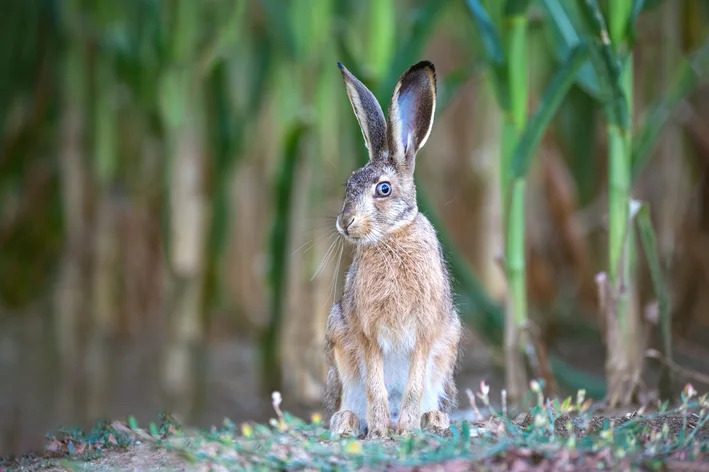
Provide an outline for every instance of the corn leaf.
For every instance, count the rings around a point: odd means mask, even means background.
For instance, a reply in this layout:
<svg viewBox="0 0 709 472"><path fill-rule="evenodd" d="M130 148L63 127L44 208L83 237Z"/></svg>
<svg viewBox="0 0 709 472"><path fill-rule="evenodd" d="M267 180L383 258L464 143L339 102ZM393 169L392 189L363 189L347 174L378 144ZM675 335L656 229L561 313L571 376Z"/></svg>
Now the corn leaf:
<svg viewBox="0 0 709 472"><path fill-rule="evenodd" d="M272 391L280 383L280 373L278 369L278 340L282 323L289 262L287 255L290 228L292 196L298 164L301 156L300 145L309 128L308 124L301 121L297 121L290 126L285 141L283 159L275 183L275 214L274 223L270 236L270 252L271 260L269 265L270 305L270 319L262 341L262 365L267 391Z"/></svg>
<svg viewBox="0 0 709 472"><path fill-rule="evenodd" d="M694 53L690 59L682 59L677 72L672 88L652 106L641 129L633 140L632 163L632 173L633 179L638 177L649 161L660 137L662 129L679 103L685 99L706 78L709 71L709 40L699 50Z"/></svg>
<svg viewBox="0 0 709 472"><path fill-rule="evenodd" d="M640 14L644 9L646 5L646 0L634 0L630 17L628 26L627 35L627 39L631 49L635 44L637 40L637 30L636 25Z"/></svg>
<svg viewBox="0 0 709 472"><path fill-rule="evenodd" d="M489 15L479 0L466 0L469 9L480 31L487 58L494 66L503 67L505 63L505 57L499 32Z"/></svg>
<svg viewBox="0 0 709 472"><path fill-rule="evenodd" d="M507 0L504 7L504 15L509 18L511 17L520 16L524 15L530 3L530 0Z"/></svg>
<svg viewBox="0 0 709 472"><path fill-rule="evenodd" d="M604 103L608 123L617 126L625 133L629 127L629 114L628 105L622 85L622 77L623 63L617 54L609 39L610 37L606 23L597 0L579 0L582 14L587 25L592 33L591 37L593 40L590 53L594 69L610 93L602 93L608 98Z"/></svg>
<svg viewBox="0 0 709 472"><path fill-rule="evenodd" d="M493 84L498 103L501 108L506 111L510 111L510 103L508 77L505 55L500 34L492 19L479 0L465 0L469 10L479 30L487 59L491 70L494 76Z"/></svg>
<svg viewBox="0 0 709 472"><path fill-rule="evenodd" d="M672 349L671 342L672 338L671 325L671 308L667 285L662 267L656 234L652 222L649 204L643 202L635 218L641 243L646 257L655 294L658 300L658 311L662 341L663 355L668 362L672 362ZM671 389L669 385L661 385L661 388L669 393ZM666 378L665 382L669 382L669 373L665 372L662 376Z"/></svg>
<svg viewBox="0 0 709 472"><path fill-rule="evenodd" d="M387 72L396 48L396 9L394 0L378 0L370 3L369 7L370 11L370 19L371 25L369 37L369 62L375 76L379 77L383 76Z"/></svg>
<svg viewBox="0 0 709 472"><path fill-rule="evenodd" d="M438 0L428 0L413 12L414 19L408 39L401 47L396 50L389 72L383 78L374 92L380 103L387 103L400 76L408 67L417 62L433 31L437 20L444 7L448 3Z"/></svg>
<svg viewBox="0 0 709 472"><path fill-rule="evenodd" d="M576 80L576 75L588 56L588 44L582 43L572 49L566 60L558 70L545 92L540 107L527 125L513 155L512 168L512 178L525 178L542 136L570 88Z"/></svg>
<svg viewBox="0 0 709 472"><path fill-rule="evenodd" d="M484 66L478 63L469 68L460 68L449 73L441 82L438 87L437 98L436 115L438 115L447 108L456 95L459 89L468 82L471 78L478 74L482 73Z"/></svg>
<svg viewBox="0 0 709 472"><path fill-rule="evenodd" d="M275 0L260 0L264 7L270 19L268 23L271 32L285 54L290 59L294 59L298 53L298 46L289 16L288 9L291 3L283 4Z"/></svg>
<svg viewBox="0 0 709 472"><path fill-rule="evenodd" d="M566 57L571 49L580 43L581 39L577 30L579 13L576 7L575 3L558 0L542 0L541 4L544 8L551 21L549 31L552 37L551 42L555 55L559 61ZM577 83L584 91L599 101L603 101L601 85L591 62L587 60L581 67L577 75Z"/></svg>

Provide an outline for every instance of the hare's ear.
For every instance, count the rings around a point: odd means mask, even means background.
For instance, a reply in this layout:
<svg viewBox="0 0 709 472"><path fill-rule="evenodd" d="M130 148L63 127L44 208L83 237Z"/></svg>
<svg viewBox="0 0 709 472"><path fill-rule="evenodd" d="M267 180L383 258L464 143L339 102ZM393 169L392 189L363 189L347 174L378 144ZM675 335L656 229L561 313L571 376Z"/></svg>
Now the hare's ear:
<svg viewBox="0 0 709 472"><path fill-rule="evenodd" d="M399 167L413 171L415 156L419 149L424 146L430 134L434 118L436 102L436 75L434 65L428 61L422 61L412 66L401 76L394 90L389 109L388 134L388 148L391 160Z"/></svg>
<svg viewBox="0 0 709 472"><path fill-rule="evenodd" d="M380 105L375 97L367 87L345 68L345 66L338 62L338 66L342 73L348 96L355 114L360 126L366 145L369 151L370 161L381 157L385 154L386 148L386 137L387 127L383 112Z"/></svg>

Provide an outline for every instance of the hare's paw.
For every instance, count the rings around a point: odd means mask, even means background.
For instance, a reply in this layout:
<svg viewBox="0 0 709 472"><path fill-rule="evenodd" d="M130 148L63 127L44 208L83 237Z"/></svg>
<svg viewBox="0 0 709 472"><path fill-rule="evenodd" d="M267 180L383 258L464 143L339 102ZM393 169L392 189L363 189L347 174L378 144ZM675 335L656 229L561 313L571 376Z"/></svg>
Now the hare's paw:
<svg viewBox="0 0 709 472"><path fill-rule="evenodd" d="M335 435L341 437L356 437L359 435L360 427L360 423L359 419L355 414L355 413L349 410L341 410L334 414L330 420L330 431Z"/></svg>
<svg viewBox="0 0 709 472"><path fill-rule="evenodd" d="M403 408L397 425L397 434L404 435L410 433L411 431L420 429L421 425L421 419L420 415L415 412Z"/></svg>
<svg viewBox="0 0 709 472"><path fill-rule="evenodd" d="M368 420L368 426L367 439L376 439L389 437L391 432L392 427L391 420L388 414L386 413L387 409L383 407L379 408L374 408L370 413Z"/></svg>
<svg viewBox="0 0 709 472"><path fill-rule="evenodd" d="M378 439L390 437L391 429L387 424L382 425L369 426L367 434L367 439Z"/></svg>
<svg viewBox="0 0 709 472"><path fill-rule="evenodd" d="M425 413L422 418L423 429L437 434L441 434L449 430L450 424L449 416L446 413L436 410Z"/></svg>

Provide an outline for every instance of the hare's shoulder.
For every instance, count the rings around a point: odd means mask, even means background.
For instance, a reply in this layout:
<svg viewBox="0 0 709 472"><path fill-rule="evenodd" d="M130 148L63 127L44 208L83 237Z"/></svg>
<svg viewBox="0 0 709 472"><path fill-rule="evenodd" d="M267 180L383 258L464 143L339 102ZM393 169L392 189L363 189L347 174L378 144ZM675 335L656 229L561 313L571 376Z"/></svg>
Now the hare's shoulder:
<svg viewBox="0 0 709 472"><path fill-rule="evenodd" d="M413 228L411 232L416 245L424 246L420 248L421 252L428 259L434 260L441 263L446 267L444 252L438 236L438 232L433 225L423 213L419 212L412 224Z"/></svg>

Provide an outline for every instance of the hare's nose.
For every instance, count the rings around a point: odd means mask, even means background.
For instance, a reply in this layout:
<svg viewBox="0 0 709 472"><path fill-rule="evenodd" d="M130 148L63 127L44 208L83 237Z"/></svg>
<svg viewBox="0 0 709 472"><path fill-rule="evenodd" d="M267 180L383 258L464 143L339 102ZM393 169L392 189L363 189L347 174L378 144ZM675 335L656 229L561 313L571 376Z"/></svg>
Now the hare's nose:
<svg viewBox="0 0 709 472"><path fill-rule="evenodd" d="M345 233L347 233L348 228L351 226L355 219L354 215L349 211L346 211L341 214L340 219L340 224Z"/></svg>

